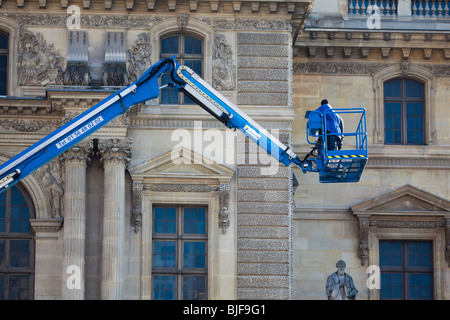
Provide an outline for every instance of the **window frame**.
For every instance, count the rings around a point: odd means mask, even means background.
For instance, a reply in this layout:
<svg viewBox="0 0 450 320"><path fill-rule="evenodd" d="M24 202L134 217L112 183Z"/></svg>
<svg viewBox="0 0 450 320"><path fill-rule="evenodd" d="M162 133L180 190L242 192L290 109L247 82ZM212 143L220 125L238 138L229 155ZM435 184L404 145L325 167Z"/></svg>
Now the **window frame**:
<svg viewBox="0 0 450 320"><path fill-rule="evenodd" d="M433 241L428 240L390 240L380 239L379 243L380 251L380 257L382 252L381 249L381 242L400 243L402 252L401 253L402 261L401 266L382 266L380 260L380 269L381 275L384 273L397 274L401 274L402 278L402 299L382 299L385 300L414 300L410 298L410 274L427 274L431 276L431 296L430 300L434 300L434 266L433 245ZM410 244L413 243L429 243L431 248L430 249L430 255L431 267L421 267L411 266L409 260ZM380 300L381 298L381 291L380 293Z"/></svg>
<svg viewBox="0 0 450 320"><path fill-rule="evenodd" d="M412 78L404 77L395 77L397 78L390 79L383 82L383 88L387 83L400 80L401 82L400 88L401 92L399 97L386 97L386 93L383 89L383 118L384 124L386 119L386 103L400 103L401 107L401 122L400 126L401 136L401 143L387 142L386 135L387 130L386 125L384 125L384 141L385 145L426 145L426 96L425 83L421 81ZM407 107L408 103L422 103L422 143L408 143L408 136ZM422 93L422 98L412 97L407 96L407 81L412 81L421 85Z"/></svg>
<svg viewBox="0 0 450 320"><path fill-rule="evenodd" d="M199 205L191 204L155 204L152 209L152 220L155 221L155 208L176 208L176 232L173 234L157 233L152 230L152 246L151 251L153 260L156 241L175 241L175 268L154 267L154 261L152 261L151 269L152 279L156 276L175 276L175 300L183 300L183 280L184 276L204 276L205 280L205 286L204 299L208 299L208 251L209 247L208 238L208 206L200 204ZM183 228L183 213L185 208L203 208L205 211L205 234L185 234ZM196 241L205 243L205 268L187 268L183 267L184 263L184 251L183 246L186 241L196 242ZM152 280L151 291L151 297L154 298L154 291L153 282Z"/></svg>
<svg viewBox="0 0 450 320"><path fill-rule="evenodd" d="M29 279L28 288L29 286L28 300L32 300L34 296L35 257L35 238L30 224L28 232L11 232L9 228L11 221L11 198L12 188L17 188L25 199L29 210L29 220L35 217L34 207L31 199L28 193L20 183L5 191L6 200L5 221L6 219L5 232L0 232L0 240L6 240L5 249L6 267L0 266L0 275L5 275L5 279L4 288L0 288L3 292L5 299L9 301L9 287L8 283L11 275L28 275ZM30 244L29 261L29 267L9 267L11 257L10 246L11 240L28 240Z"/></svg>
<svg viewBox="0 0 450 320"><path fill-rule="evenodd" d="M160 59L172 58L170 57L175 56L175 60L181 65L185 65L185 60L200 60L202 73L204 73L205 61L205 38L193 33L181 31L182 32L173 32L161 35L159 40L160 45L159 52ZM201 41L201 54L189 54L185 53L185 43L184 41L185 37L191 37ZM162 53L162 40L177 36L178 36L178 53ZM185 102L185 96L182 92L178 92L178 97L176 103L172 103L162 102L162 93L160 96L159 103L166 105L194 105L195 103ZM163 90L175 90L172 88L164 88ZM200 74L201 78L205 75Z"/></svg>
<svg viewBox="0 0 450 320"><path fill-rule="evenodd" d="M5 93L3 94L1 94L2 87L0 87L0 97L4 96L8 96L8 76L9 67L8 69L9 63L9 44L10 34L0 29L0 34L5 35L6 37L6 48L0 48L0 56L6 56L5 75L5 84L4 89Z"/></svg>

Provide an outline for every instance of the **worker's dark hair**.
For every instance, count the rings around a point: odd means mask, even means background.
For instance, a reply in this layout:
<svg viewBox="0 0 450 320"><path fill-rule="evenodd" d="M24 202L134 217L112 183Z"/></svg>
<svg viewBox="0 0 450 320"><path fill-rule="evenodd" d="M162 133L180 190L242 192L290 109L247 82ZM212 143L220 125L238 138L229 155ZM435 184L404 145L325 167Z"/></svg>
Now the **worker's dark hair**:
<svg viewBox="0 0 450 320"><path fill-rule="evenodd" d="M321 105L328 104L328 100L324 99L321 101Z"/></svg>

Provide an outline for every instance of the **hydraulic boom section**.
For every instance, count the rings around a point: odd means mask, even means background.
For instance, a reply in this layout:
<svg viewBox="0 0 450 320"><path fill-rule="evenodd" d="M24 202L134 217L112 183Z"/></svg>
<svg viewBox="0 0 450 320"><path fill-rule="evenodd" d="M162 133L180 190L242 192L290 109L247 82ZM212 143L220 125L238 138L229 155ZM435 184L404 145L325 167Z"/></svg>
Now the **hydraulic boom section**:
<svg viewBox="0 0 450 320"><path fill-rule="evenodd" d="M147 70L138 80L127 87L113 94L58 129L0 166L0 192L2 192L30 174L48 162L84 139L110 122L118 116L126 112L134 105L147 100L155 98L159 96L159 91L158 78L165 72L173 68L173 60L162 60Z"/></svg>
<svg viewBox="0 0 450 320"><path fill-rule="evenodd" d="M287 146L281 142L213 88L188 67L179 65L173 58L160 61L151 67L136 81L127 87L114 93L88 110L0 166L0 193L10 187L48 162L84 139L130 109L133 105L159 97L161 87L169 86L174 87L189 97L227 127L234 130L238 129L279 161L288 166L293 164L301 169L304 173L308 171L317 172L325 172L330 163L328 159L332 154L323 153L318 156L314 156L310 153L302 160ZM159 87L159 78L166 73L170 73L170 81ZM345 178L325 182L350 182ZM353 178L351 182L357 181Z"/></svg>

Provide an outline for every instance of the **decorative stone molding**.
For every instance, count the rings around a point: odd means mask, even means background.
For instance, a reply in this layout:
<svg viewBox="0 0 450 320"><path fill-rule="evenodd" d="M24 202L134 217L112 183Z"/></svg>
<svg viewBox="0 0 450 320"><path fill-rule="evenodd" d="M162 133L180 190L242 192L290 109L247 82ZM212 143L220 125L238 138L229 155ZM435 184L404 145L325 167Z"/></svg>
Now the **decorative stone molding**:
<svg viewBox="0 0 450 320"><path fill-rule="evenodd" d="M160 23L173 18L170 16L148 16L144 17L132 16L88 15L90 14L82 14L80 24L81 28L110 28L133 29L140 29L147 30L155 26ZM259 19L235 18L208 18L190 17L190 19L200 21L205 23L216 30L269 30L273 31L280 30L292 30L292 24L291 20L285 19L269 19L265 18ZM34 26L43 26L66 27L67 19L67 15L51 14L31 14L7 13L8 17L21 25Z"/></svg>
<svg viewBox="0 0 450 320"><path fill-rule="evenodd" d="M51 219L30 219L30 224L32 228L33 231L38 238L39 234L50 233L56 233L61 227L63 222L63 218L53 218Z"/></svg>
<svg viewBox="0 0 450 320"><path fill-rule="evenodd" d="M159 184L152 184L143 186L143 190L151 191L156 192L206 192L204 193L211 192L215 192L219 191L219 188L215 186L204 185L198 184L166 184L163 183Z"/></svg>
<svg viewBox="0 0 450 320"><path fill-rule="evenodd" d="M450 159L440 158L415 158L410 155L406 155L400 158L394 158L372 155L370 160L367 165L367 168L378 169L403 168L408 169L415 168L419 168L426 169L424 168L437 169L450 169Z"/></svg>
<svg viewBox="0 0 450 320"><path fill-rule="evenodd" d="M66 165L73 165L84 166L88 165L91 159L90 158L93 148L93 141L90 139L86 139L74 146L69 149L64 153L63 152L62 158Z"/></svg>
<svg viewBox="0 0 450 320"><path fill-rule="evenodd" d="M29 31L21 29L20 36L18 43L18 64L17 77L19 86L29 85L30 86L43 86L47 84L62 84L63 76L62 71L63 59L59 52L54 48L53 44L48 45L43 37L40 33L35 34Z"/></svg>
<svg viewBox="0 0 450 320"><path fill-rule="evenodd" d="M61 123L54 122L46 120L22 120L16 119L12 120L6 119L0 119L0 126L3 130L8 131L12 129L21 132L36 132L40 131L49 132L56 130L60 127Z"/></svg>
<svg viewBox="0 0 450 320"><path fill-rule="evenodd" d="M229 205L230 189L230 185L228 184L220 184L219 195L219 204L220 208L219 217L219 227L222 231L222 235L226 233L227 229L230 225L229 214Z"/></svg>
<svg viewBox="0 0 450 320"><path fill-rule="evenodd" d="M127 165L131 159L132 151L132 139L126 139L112 138L110 139L103 139L99 140L98 145L98 153L100 157L102 163L106 164Z"/></svg>
<svg viewBox="0 0 450 320"><path fill-rule="evenodd" d="M128 61L129 65L128 70L128 76L130 83L135 81L152 65L150 57L152 53L152 48L150 42L150 37L148 33L144 32L137 36L135 43L133 45L131 50L128 50Z"/></svg>
<svg viewBox="0 0 450 320"><path fill-rule="evenodd" d="M225 35L216 33L214 38L213 59L213 80L212 84L215 89L220 90L235 90L235 75L236 73L233 64L232 56L233 56L230 44L226 41Z"/></svg>
<svg viewBox="0 0 450 320"><path fill-rule="evenodd" d="M133 181L133 212L132 216L138 217L138 222L141 226L143 213L141 208L142 194L144 193L152 198L160 196L166 197L169 193L171 199L188 199L194 203L198 200L202 204L206 198L209 204L211 201L215 204L209 207L211 213L216 213L211 218L224 234L230 225L229 216L231 210L229 206L230 191L231 187L229 182L235 171L210 159L205 158L191 150L184 148L179 148L165 153L161 155L146 161L129 169L130 174ZM132 217L132 225L135 226L133 221ZM180 176L185 178L180 180Z"/></svg>
<svg viewBox="0 0 450 320"><path fill-rule="evenodd" d="M134 228L134 233L138 233L142 226L142 193L143 187L142 182L133 182L132 187L132 207L131 224Z"/></svg>
<svg viewBox="0 0 450 320"><path fill-rule="evenodd" d="M369 239L368 241L369 233L369 219L370 218L361 216L362 217L358 217L359 225L359 246L357 254L358 257L361 261L361 265L364 266L368 260L369 258Z"/></svg>

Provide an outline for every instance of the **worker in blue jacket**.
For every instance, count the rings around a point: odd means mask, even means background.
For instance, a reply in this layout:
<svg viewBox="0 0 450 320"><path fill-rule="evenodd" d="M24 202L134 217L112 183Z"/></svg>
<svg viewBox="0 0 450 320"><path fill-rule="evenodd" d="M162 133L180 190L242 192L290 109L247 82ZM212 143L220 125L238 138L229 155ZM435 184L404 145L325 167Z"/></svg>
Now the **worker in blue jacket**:
<svg viewBox="0 0 450 320"><path fill-rule="evenodd" d="M343 121L341 117L336 113L334 111L326 99L323 99L319 108L314 111L319 112L325 115L326 111L326 128L328 136L327 137L327 146L328 150L340 150L342 145Z"/></svg>

